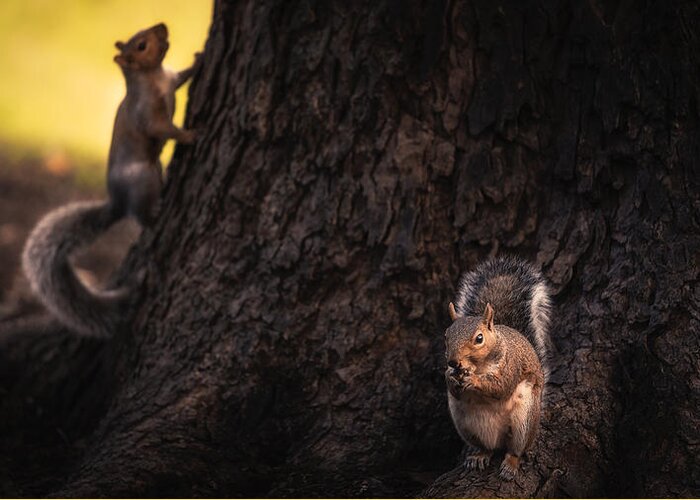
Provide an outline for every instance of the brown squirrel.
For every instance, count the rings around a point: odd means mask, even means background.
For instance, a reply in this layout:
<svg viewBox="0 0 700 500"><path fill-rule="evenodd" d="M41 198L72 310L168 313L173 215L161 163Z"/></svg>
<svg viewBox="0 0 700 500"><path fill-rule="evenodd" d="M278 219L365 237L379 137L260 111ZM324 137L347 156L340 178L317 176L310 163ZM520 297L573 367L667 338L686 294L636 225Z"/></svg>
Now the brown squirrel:
<svg viewBox="0 0 700 500"><path fill-rule="evenodd" d="M521 458L531 447L538 432L543 394L547 373L546 364L549 341L550 294L540 273L524 261L513 258L499 258L484 263L462 277L456 305L449 304L450 316L453 322L445 333L447 368L445 374L448 391L448 404L454 425L468 447L465 465L468 469L483 469L488 465L494 450L505 450L506 454L500 468L500 477L509 481L517 475Z"/></svg>
<svg viewBox="0 0 700 500"><path fill-rule="evenodd" d="M194 131L181 129L172 123L175 106L175 91L189 79L195 70L200 55L196 54L195 65L187 69L174 73L162 67L162 62L169 47L167 26L161 23L136 34L125 43L119 41L114 44L122 52L113 59L121 68L126 81L127 92L117 111L108 161L108 189L113 212L121 214L126 213L134 216L144 225L152 224L156 203L160 195L162 170L159 157L166 140L172 138L183 144L192 144L196 136Z"/></svg>
<svg viewBox="0 0 700 500"><path fill-rule="evenodd" d="M70 255L77 249L87 245L117 221L128 215L134 216L143 226L153 224L162 184L162 169L159 157L166 139L173 138L186 145L195 141L195 131L179 129L172 122L175 105L175 90L187 81L195 70L198 56L194 66L176 73L163 69L162 62L169 47L167 26L161 23L137 33L126 42L115 42L120 52L114 59L122 70L126 81L126 95L117 110L109 155L107 180L108 200L72 203L58 208L44 216L30 234L23 251L22 264L33 290L52 313L66 325L82 335L107 337L112 334L128 298L129 288L104 291L96 290L80 280L69 261Z"/></svg>

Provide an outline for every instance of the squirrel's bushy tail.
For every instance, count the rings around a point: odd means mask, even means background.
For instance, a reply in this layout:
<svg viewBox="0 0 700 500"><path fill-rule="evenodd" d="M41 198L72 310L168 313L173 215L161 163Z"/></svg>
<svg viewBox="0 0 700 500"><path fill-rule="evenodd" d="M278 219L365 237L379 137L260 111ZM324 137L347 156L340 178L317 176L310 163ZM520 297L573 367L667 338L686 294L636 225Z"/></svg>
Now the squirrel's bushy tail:
<svg viewBox="0 0 700 500"><path fill-rule="evenodd" d="M495 310L494 323L505 325L519 331L531 342L539 357L546 377L548 376L548 359L551 343L549 332L551 309L551 295L545 280L540 271L524 260L514 257L500 257L483 262L475 270L465 273L461 278L455 304L456 311L461 315L470 316L481 316L488 302Z"/></svg>
<svg viewBox="0 0 700 500"><path fill-rule="evenodd" d="M50 312L75 332L86 336L101 337L110 337L120 318L121 309L125 302L126 290L97 291L92 289L78 278L69 261L69 257L75 250L88 244L107 229L122 216L106 201L72 203L58 208L44 216L31 232L23 250L22 266L32 288Z"/></svg>

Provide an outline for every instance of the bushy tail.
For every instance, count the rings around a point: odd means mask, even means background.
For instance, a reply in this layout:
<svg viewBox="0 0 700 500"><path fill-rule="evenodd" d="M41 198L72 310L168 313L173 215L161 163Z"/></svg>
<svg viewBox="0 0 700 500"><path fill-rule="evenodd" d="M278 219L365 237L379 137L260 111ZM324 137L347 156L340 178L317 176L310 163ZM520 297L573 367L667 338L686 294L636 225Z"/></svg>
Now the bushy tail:
<svg viewBox="0 0 700 500"><path fill-rule="evenodd" d="M63 206L45 215L32 231L25 245L22 257L23 268L33 290L51 313L67 326L83 336L108 337L112 335L125 303L126 290L122 289L101 292L90 288L79 279L69 261L69 256L77 249L89 244L121 217L112 208L108 201L78 202Z"/></svg>
<svg viewBox="0 0 700 500"><path fill-rule="evenodd" d="M528 338L538 354L546 377L548 377L548 359L551 343L549 332L551 309L551 295L545 280L541 273L529 263L521 259L513 257L500 257L482 263L474 270L463 275L461 279L455 305L456 310L460 315L471 316L481 316L488 302L495 310L494 320L496 324L506 325L519 331Z"/></svg>

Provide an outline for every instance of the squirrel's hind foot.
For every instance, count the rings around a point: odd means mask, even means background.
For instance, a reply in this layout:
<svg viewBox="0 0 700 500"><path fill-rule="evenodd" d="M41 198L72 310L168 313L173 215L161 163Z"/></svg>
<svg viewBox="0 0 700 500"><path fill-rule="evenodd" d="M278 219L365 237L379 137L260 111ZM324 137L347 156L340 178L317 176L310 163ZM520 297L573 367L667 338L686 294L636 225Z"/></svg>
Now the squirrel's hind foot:
<svg viewBox="0 0 700 500"><path fill-rule="evenodd" d="M507 481L511 481L517 476L519 468L520 458L515 456L508 453L505 457L502 463L500 468L499 475L503 480Z"/></svg>
<svg viewBox="0 0 700 500"><path fill-rule="evenodd" d="M464 465L467 470L483 470L489 465L492 453L484 451L478 451L474 450L474 451L467 455L464 462Z"/></svg>

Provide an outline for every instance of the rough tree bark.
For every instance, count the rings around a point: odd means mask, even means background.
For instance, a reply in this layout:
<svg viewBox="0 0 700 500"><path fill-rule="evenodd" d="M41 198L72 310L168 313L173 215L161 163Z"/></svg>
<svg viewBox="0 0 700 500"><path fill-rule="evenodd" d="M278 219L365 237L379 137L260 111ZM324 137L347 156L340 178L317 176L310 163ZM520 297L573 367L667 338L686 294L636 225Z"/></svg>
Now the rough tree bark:
<svg viewBox="0 0 700 500"><path fill-rule="evenodd" d="M133 328L104 347L88 346L116 365L88 385L93 388L105 383L105 411L93 417L96 429L58 492L63 495L378 495L483 496L700 496L698 458L700 412L698 245L700 241L698 150L698 6L689 3L628 1L434 1L376 0L371 2L219 0L200 72L193 79L187 121L201 132L196 148L178 150L169 170L162 215L155 229L144 234L128 265L148 267L145 290L135 309ZM553 334L556 353L539 442L517 482L501 483L493 466L485 473L466 473L457 466L460 444L448 418L443 378L443 331L449 321L445 310L460 273L495 253L515 253L537 261L557 292Z"/></svg>

